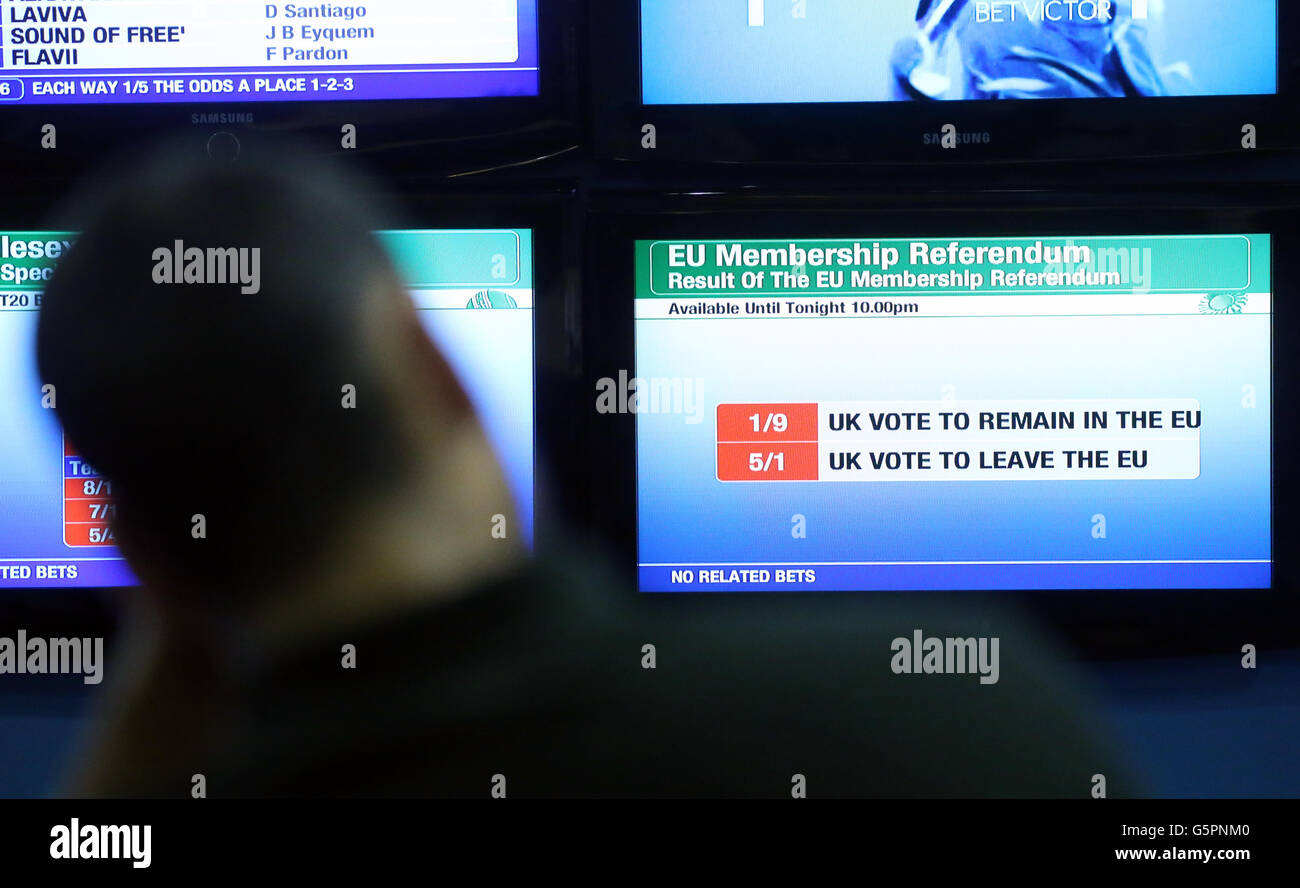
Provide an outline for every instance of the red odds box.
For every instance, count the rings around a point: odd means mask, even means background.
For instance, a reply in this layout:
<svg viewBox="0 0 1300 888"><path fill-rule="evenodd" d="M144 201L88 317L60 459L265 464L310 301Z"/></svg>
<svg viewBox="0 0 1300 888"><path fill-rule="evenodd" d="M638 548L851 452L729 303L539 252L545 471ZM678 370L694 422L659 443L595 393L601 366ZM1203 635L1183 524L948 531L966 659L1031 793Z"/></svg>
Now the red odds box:
<svg viewBox="0 0 1300 888"><path fill-rule="evenodd" d="M111 483L100 477L88 477L84 478L64 478L64 496L65 500L92 498L111 495ZM91 492L87 494L86 489L87 482L91 485Z"/></svg>
<svg viewBox="0 0 1300 888"><path fill-rule="evenodd" d="M84 547L113 546L115 542L111 535L110 510L102 507L112 505L111 484L101 476L67 477L65 466L63 514L63 533L65 545L72 547ZM65 436L63 449L65 458L80 456Z"/></svg>
<svg viewBox="0 0 1300 888"><path fill-rule="evenodd" d="M111 546L115 544L115 540L111 539L108 523L80 524L73 524L65 521L64 528L64 541L67 546ZM91 542L91 530L97 531L99 541Z"/></svg>
<svg viewBox="0 0 1300 888"><path fill-rule="evenodd" d="M109 497L93 497L91 498L70 498L65 500L64 511L64 523L106 523L112 510L103 508L114 501Z"/></svg>
<svg viewBox="0 0 1300 888"><path fill-rule="evenodd" d="M717 445L717 480L723 481L818 481L818 445L814 442L775 445L760 443L722 442Z"/></svg>
<svg viewBox="0 0 1300 888"><path fill-rule="evenodd" d="M816 441L818 437L818 404L772 404L720 404L717 408L717 442L799 442ZM785 419L785 431L776 431L779 424L774 418L779 416ZM754 416L758 417L756 430Z"/></svg>

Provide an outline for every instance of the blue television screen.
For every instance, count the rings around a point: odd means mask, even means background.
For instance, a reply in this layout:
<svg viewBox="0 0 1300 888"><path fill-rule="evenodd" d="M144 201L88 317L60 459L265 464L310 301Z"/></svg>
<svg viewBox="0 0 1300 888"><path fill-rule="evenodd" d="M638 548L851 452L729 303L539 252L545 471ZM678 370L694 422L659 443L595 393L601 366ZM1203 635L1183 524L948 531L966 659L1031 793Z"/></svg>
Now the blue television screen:
<svg viewBox="0 0 1300 888"><path fill-rule="evenodd" d="M364 3L267 3L262 0L174 0L24 2L0 2L0 105L100 104L421 99L537 95L539 89L538 0L374 0Z"/></svg>
<svg viewBox="0 0 1300 888"><path fill-rule="evenodd" d="M52 410L46 409L33 347L42 290L58 260L75 242L75 234L62 232L0 231L0 588L112 587L136 584L135 578L114 545L112 484L84 461L64 439ZM423 324L461 380L497 453L515 500L523 538L531 546L533 534L534 423L532 231L506 230L403 230L378 233L404 277Z"/></svg>
<svg viewBox="0 0 1300 888"><path fill-rule="evenodd" d="M1126 237L1050 237L637 242L636 374L619 386L636 421L638 559L641 589L652 592L870 590L1268 588L1272 555L1272 354L1271 237L1265 234Z"/></svg>
<svg viewBox="0 0 1300 888"><path fill-rule="evenodd" d="M956 0L641 0L642 100L649 105L707 104L873 102L897 101L1259 95L1278 92L1278 0Z"/></svg>

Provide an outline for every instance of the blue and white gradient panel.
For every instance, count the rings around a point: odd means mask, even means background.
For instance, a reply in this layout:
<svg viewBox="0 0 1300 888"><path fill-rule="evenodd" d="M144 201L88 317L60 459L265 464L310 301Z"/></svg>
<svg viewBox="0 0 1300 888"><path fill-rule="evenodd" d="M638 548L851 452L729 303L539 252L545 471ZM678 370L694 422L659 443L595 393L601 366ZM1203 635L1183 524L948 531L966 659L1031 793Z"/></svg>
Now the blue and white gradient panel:
<svg viewBox="0 0 1300 888"><path fill-rule="evenodd" d="M40 294L58 256L76 237L72 233L0 232L0 588L85 588L135 585L136 578L111 542L110 517L99 502L107 497L83 495L81 479L65 480L64 441L52 410L44 409L34 350ZM406 280L423 325L464 386L502 466L515 501L518 527L510 529L532 546L534 531L534 408L532 231L506 230L381 231L380 236Z"/></svg>
<svg viewBox="0 0 1300 888"><path fill-rule="evenodd" d="M672 244L639 242L635 381L627 381L627 407L637 413L637 517L640 585L643 591L1263 588L1271 585L1272 377L1268 236L1249 237L1253 271L1179 263L1175 292L1164 291L1159 273L1104 293L1083 284L995 291L987 283L957 295L924 289L817 292L791 287L788 295L745 294L742 277L696 281L677 295L668 294ZM1178 247L1214 257L1246 254L1240 238L1217 242ZM1243 284L1241 292L1184 286L1189 275L1205 282ZM969 416L968 430L943 429L943 414ZM946 465L944 455L964 452L971 461L965 472ZM1108 414L1108 428L1088 429L1089 415ZM1103 467L1080 454L1109 453ZM1073 428L1053 428L1061 415L1070 415ZM1157 267L1164 239L1153 239Z"/></svg>

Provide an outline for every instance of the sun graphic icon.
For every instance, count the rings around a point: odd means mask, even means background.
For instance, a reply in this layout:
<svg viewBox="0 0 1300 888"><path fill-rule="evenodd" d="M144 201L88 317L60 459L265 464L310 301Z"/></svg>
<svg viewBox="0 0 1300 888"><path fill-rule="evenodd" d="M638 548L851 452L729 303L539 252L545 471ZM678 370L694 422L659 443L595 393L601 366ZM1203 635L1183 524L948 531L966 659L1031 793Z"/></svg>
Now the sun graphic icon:
<svg viewBox="0 0 1300 888"><path fill-rule="evenodd" d="M1221 315L1242 313L1247 303L1247 297L1245 293L1221 292L1206 295L1200 304L1200 311L1204 314L1216 314Z"/></svg>

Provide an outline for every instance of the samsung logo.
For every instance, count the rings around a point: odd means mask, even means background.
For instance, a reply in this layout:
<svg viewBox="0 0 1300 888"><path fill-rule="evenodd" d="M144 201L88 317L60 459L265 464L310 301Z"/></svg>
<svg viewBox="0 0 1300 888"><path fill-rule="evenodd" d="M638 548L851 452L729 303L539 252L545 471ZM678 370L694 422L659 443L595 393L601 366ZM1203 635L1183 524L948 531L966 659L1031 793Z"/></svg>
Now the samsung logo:
<svg viewBox="0 0 1300 888"><path fill-rule="evenodd" d="M945 149L954 149L960 145L967 144L990 144L993 136L988 132L959 132L955 125L950 124L943 126L939 133L923 133L923 145L938 145Z"/></svg>
<svg viewBox="0 0 1300 888"><path fill-rule="evenodd" d="M250 113L195 113L191 115L192 125L219 124L254 124L254 114Z"/></svg>

